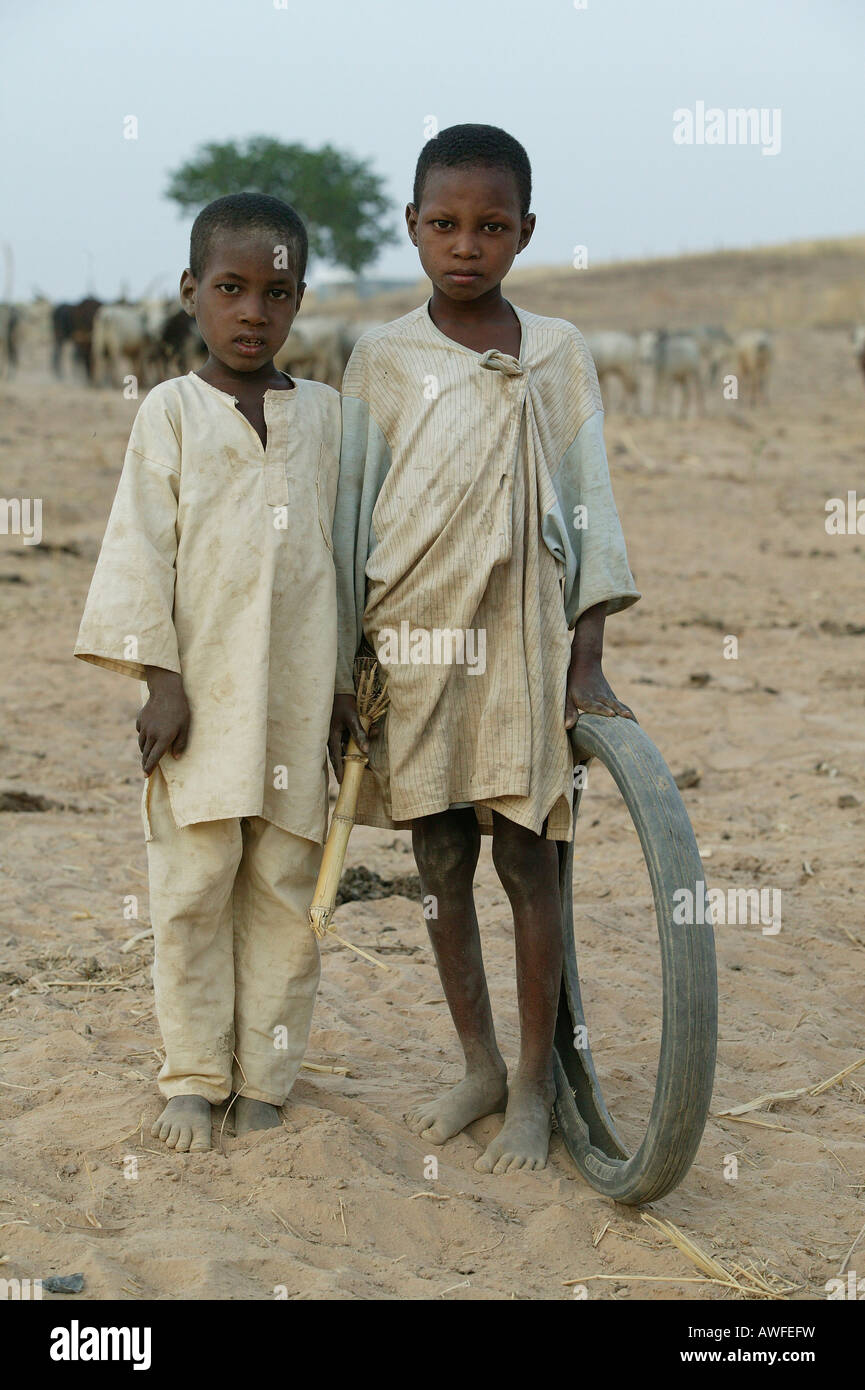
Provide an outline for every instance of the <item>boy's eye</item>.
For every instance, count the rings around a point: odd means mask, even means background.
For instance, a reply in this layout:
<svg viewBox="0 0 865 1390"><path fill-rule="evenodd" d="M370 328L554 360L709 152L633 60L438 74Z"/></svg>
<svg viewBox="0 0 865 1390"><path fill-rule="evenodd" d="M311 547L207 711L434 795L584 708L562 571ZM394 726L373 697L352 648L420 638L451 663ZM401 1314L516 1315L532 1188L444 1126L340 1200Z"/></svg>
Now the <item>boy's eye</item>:
<svg viewBox="0 0 865 1390"><path fill-rule="evenodd" d="M224 282L216 287L228 294L232 294L236 291L239 291L239 286L229 282Z"/></svg>
<svg viewBox="0 0 865 1390"><path fill-rule="evenodd" d="M454 226L451 220L439 218L432 220L432 225L441 230L446 230Z"/></svg>
<svg viewBox="0 0 865 1390"><path fill-rule="evenodd" d="M504 224L491 222L484 224L484 229L496 232L504 230Z"/></svg>
<svg viewBox="0 0 865 1390"><path fill-rule="evenodd" d="M289 296L286 290L278 288L273 288L270 292L271 296L277 299L287 299Z"/></svg>

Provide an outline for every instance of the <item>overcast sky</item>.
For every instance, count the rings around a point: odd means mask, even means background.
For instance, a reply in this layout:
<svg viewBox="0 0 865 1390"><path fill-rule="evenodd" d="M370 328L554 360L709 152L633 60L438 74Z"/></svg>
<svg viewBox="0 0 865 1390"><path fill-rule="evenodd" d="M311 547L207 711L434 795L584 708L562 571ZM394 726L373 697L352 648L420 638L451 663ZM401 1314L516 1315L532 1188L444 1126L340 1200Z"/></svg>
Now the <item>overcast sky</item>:
<svg viewBox="0 0 865 1390"><path fill-rule="evenodd" d="M91 288L103 297L173 289L187 258L189 222L163 196L169 173L203 142L263 134L314 147L326 142L372 161L385 180L401 225L427 116L444 125L477 120L504 126L525 144L533 164L537 230L521 264L567 263L577 245L588 247L589 262L863 232L865 25L864 0L589 0L583 10L570 0L318 0L215 0L2 0L0 79L3 161L0 239L14 251L14 298L28 298L35 287L54 298L76 298ZM711 107L780 110L780 151L766 156L758 144L675 144L673 112ZM384 250L372 274L412 278L417 271L416 254L402 233L398 244ZM123 120L137 117L138 140L123 139Z"/></svg>

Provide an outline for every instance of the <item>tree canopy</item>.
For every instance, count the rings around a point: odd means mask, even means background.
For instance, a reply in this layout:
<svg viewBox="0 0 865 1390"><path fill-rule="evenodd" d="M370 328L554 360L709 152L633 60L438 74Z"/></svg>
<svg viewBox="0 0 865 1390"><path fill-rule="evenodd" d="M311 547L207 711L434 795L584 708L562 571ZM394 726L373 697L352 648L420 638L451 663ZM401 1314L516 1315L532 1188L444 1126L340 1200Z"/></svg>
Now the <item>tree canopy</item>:
<svg viewBox="0 0 865 1390"><path fill-rule="evenodd" d="M243 142L206 143L193 157L173 172L165 195L185 211L198 211L215 198L236 192L257 192L280 198L295 207L308 228L311 253L357 273L375 260L381 248L397 239L391 218L392 204L383 191L382 180L367 162L342 152L327 144L314 151L296 143L287 144L262 135Z"/></svg>

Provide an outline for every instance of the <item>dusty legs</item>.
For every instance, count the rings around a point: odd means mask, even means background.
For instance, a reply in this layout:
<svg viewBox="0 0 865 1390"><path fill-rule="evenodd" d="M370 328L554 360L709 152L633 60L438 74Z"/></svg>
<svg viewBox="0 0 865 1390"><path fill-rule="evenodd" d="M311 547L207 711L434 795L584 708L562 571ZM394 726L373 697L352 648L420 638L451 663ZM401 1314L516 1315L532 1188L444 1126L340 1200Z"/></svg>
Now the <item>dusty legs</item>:
<svg viewBox="0 0 865 1390"><path fill-rule="evenodd" d="M465 1056L466 1075L449 1093L411 1111L406 1117L411 1130L438 1144L480 1117L506 1107L504 1126L475 1165L480 1171L501 1173L544 1167L547 1158L554 1091L552 1075L552 1046L562 966L562 933L556 845L494 812L493 861L513 910L521 1039L519 1064L509 1088L506 1083L506 1068L496 1042L471 886L479 852L480 836L474 811L467 809L422 818L413 822L413 843L424 894L436 898L437 916L429 920L428 927L444 991Z"/></svg>
<svg viewBox="0 0 865 1390"><path fill-rule="evenodd" d="M432 895L435 915L428 920L429 934L446 998L465 1056L465 1076L451 1091L411 1110L405 1118L414 1132L439 1145L477 1119L503 1109L507 1100L507 1069L496 1042L471 885L480 849L480 834L473 809L450 811L414 820L411 833L424 896Z"/></svg>

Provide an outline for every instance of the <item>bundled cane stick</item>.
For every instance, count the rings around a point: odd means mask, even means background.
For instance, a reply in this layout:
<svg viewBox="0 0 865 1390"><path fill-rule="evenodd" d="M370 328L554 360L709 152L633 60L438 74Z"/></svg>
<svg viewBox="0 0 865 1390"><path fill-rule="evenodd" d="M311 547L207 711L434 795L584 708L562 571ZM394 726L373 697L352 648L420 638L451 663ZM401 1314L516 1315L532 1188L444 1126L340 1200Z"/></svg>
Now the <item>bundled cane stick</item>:
<svg viewBox="0 0 865 1390"><path fill-rule="evenodd" d="M331 922L349 838L355 819L357 803L364 769L368 760L351 737L344 758L343 778L334 810L321 864L314 898L308 912L310 926L318 938L323 938L331 928ZM374 654L363 650L356 659L354 669L357 705L360 722L365 732L385 714L388 703L387 681Z"/></svg>

